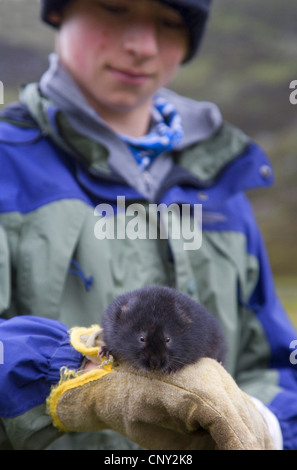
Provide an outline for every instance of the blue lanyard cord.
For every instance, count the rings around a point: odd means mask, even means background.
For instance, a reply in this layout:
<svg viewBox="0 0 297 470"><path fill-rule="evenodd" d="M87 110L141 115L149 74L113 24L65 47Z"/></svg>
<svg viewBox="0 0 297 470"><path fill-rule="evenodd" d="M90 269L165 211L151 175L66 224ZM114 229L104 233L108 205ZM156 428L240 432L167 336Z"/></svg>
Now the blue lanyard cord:
<svg viewBox="0 0 297 470"><path fill-rule="evenodd" d="M77 261L73 259L71 261L71 265L69 268L69 273L77 276L82 280L84 284L87 291L90 291L91 288L94 280L93 276L87 277L85 275L81 267Z"/></svg>
<svg viewBox="0 0 297 470"><path fill-rule="evenodd" d="M154 98L152 113L155 123L151 130L144 137L135 138L124 135L119 135L125 143L126 142L130 149L132 154L139 165L140 171L145 171L157 156L166 151L173 149L182 139L184 135L181 118L174 106L162 97L158 96Z"/></svg>

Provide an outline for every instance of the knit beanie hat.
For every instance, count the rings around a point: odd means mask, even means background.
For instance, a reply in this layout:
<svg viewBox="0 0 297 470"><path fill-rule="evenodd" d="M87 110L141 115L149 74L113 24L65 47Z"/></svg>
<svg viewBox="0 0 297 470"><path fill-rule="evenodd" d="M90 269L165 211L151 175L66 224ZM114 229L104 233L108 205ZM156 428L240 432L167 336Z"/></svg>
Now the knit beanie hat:
<svg viewBox="0 0 297 470"><path fill-rule="evenodd" d="M184 20L189 32L189 50L184 63L190 61L197 52L204 34L206 23L210 12L211 0L157 0L179 11ZM58 25L52 21L49 16L52 13L61 13L65 6L73 0L41 0L41 16L42 20L54 27L58 27Z"/></svg>

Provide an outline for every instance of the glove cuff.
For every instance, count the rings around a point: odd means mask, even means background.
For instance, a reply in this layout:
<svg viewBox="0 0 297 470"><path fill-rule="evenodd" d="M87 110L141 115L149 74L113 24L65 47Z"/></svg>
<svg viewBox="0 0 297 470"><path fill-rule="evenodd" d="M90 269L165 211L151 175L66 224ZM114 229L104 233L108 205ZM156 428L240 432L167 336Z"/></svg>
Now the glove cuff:
<svg viewBox="0 0 297 470"><path fill-rule="evenodd" d="M71 329L69 333L70 337L70 342L74 348L93 362L100 363L102 362L98 357L100 347L104 345L102 337L102 328L98 325L93 325L89 328L83 327L75 327Z"/></svg>
<svg viewBox="0 0 297 470"><path fill-rule="evenodd" d="M93 325L89 328L79 327L75 327L70 330L70 342L74 349L81 353L85 357L98 365L98 367L88 372L84 372L82 369L78 370L70 370L65 367L61 369L61 377L59 383L52 388L51 392L46 401L47 409L47 413L51 416L54 426L61 431L66 432L71 430L67 428L59 418L57 410L60 398L67 392L71 390L88 384L101 378L110 373L114 372L112 368L113 363L112 359L110 360L101 359L99 355L100 347L104 344L102 340L102 330L99 325Z"/></svg>

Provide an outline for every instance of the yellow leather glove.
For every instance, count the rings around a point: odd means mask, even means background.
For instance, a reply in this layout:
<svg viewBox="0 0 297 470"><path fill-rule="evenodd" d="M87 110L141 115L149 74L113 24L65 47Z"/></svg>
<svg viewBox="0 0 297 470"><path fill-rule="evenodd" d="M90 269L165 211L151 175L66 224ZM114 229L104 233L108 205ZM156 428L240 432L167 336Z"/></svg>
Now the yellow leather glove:
<svg viewBox="0 0 297 470"><path fill-rule="evenodd" d="M54 425L62 431L97 431L105 429L111 429L120 433L146 449L157 450L202 450L206 449L235 450L274 449L265 421L248 395L239 389L234 380L216 360L204 358L193 365L187 366L173 374L163 374L156 372L143 372L123 364L112 369L112 363L104 362L95 369L85 373L69 375L53 389L48 399L48 411L52 417ZM74 329L71 336L74 347L94 361L100 362L98 351L101 344L101 330L95 326L89 330Z"/></svg>

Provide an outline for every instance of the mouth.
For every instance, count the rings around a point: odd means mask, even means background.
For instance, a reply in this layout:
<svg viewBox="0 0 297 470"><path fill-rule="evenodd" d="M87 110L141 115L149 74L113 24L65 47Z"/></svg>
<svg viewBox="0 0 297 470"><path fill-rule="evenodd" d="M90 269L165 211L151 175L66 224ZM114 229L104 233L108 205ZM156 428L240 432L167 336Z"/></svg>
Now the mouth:
<svg viewBox="0 0 297 470"><path fill-rule="evenodd" d="M124 83L137 86L145 84L152 76L152 74L130 70L122 69L113 67L109 67L109 70L113 76L115 78L119 81L123 83Z"/></svg>

